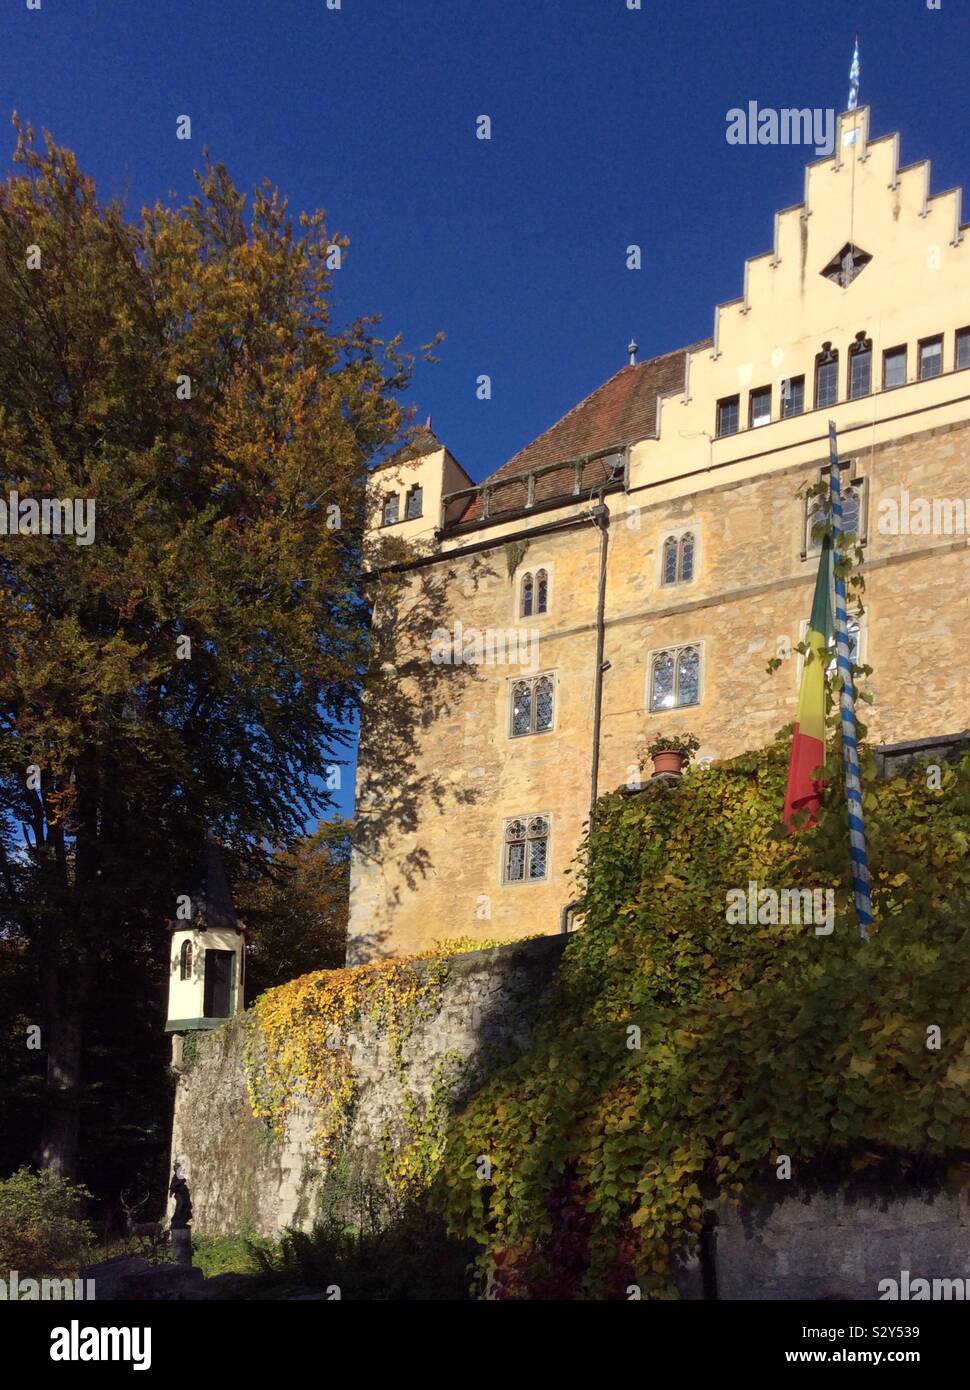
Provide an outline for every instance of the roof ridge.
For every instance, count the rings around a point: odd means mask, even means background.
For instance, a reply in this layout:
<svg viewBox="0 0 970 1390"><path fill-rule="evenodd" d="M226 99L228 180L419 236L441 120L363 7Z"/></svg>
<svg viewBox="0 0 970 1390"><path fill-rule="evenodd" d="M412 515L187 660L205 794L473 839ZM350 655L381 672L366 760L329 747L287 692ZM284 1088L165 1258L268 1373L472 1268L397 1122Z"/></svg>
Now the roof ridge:
<svg viewBox="0 0 970 1390"><path fill-rule="evenodd" d="M543 431L529 441L483 481L486 483L500 472L509 468L521 456L534 447L579 411L599 392L603 390L625 373L640 371L674 357L691 352L713 340L708 337L687 346L672 350L636 363L627 363L590 391L577 403L554 421Z"/></svg>

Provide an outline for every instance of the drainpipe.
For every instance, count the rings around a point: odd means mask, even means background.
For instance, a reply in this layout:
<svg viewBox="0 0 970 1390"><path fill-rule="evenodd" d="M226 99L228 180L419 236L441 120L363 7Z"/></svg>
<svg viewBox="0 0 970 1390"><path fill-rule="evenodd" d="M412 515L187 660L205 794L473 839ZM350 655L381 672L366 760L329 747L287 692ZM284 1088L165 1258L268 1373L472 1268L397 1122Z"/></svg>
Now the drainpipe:
<svg viewBox="0 0 970 1390"><path fill-rule="evenodd" d="M601 533L596 628L596 653L594 673L594 701L590 790L590 829L593 824L593 812L598 792L598 782L603 676L609 664L604 662L606 582L610 511L602 500L602 490L598 501L588 514Z"/></svg>

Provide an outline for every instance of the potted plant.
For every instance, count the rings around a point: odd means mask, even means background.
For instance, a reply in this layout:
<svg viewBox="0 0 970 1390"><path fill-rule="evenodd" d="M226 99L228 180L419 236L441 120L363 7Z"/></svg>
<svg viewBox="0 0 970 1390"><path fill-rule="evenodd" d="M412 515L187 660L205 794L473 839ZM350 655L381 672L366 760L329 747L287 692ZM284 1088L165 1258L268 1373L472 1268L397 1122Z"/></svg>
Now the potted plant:
<svg viewBox="0 0 970 1390"><path fill-rule="evenodd" d="M681 775L684 766L700 746L698 739L691 734L683 734L670 737L659 736L649 744L647 751L654 764L654 776L665 774Z"/></svg>

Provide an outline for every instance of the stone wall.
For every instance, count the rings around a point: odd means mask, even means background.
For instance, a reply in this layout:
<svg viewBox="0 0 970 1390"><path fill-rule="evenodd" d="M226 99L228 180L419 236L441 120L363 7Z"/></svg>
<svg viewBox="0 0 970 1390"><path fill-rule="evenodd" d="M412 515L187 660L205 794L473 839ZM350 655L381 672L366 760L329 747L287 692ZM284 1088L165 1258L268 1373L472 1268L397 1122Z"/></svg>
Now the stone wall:
<svg viewBox="0 0 970 1390"><path fill-rule="evenodd" d="M719 1300L869 1300L891 1298L894 1290L885 1281L895 1281L897 1297L909 1283L912 1299L917 1279L957 1281L957 1298L970 1297L970 1203L966 1195L941 1192L920 1196L861 1191L857 1196L843 1193L788 1198L770 1207L723 1208L719 1211L712 1254ZM931 1285L926 1297L946 1297Z"/></svg>
<svg viewBox="0 0 970 1390"><path fill-rule="evenodd" d="M264 1122L253 1117L247 1096L244 1060L244 1015L209 1033L193 1035L185 1056L176 1095L172 1153L189 1158L195 1233L207 1235L248 1232L271 1235L290 1225L308 1226L317 1212L327 1181L310 1143L315 1117L308 1104L294 1108L282 1140L276 1139ZM552 937L449 958L437 1015L416 1027L404 1046L404 1074L392 1063L386 1038L365 1021L355 1029L360 1046L353 1051L359 1097L346 1151L347 1169L364 1175L375 1172L382 1132L400 1135L405 1131L405 1088L421 1105L427 1102L440 1063L453 1056L461 1076L451 1096L455 1105L503 1058L524 1050L552 989L565 937Z"/></svg>

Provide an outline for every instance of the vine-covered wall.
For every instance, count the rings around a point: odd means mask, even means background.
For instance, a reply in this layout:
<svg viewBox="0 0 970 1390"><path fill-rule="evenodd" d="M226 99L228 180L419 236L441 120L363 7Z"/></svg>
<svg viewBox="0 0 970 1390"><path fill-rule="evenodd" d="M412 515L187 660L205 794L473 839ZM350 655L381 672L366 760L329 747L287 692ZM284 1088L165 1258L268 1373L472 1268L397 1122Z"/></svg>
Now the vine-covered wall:
<svg viewBox="0 0 970 1390"><path fill-rule="evenodd" d="M197 1234L275 1233L290 1225L307 1227L328 1202L352 1196L348 1189L366 1180L393 1200L418 1195L441 1166L441 1146L448 1117L496 1066L521 1052L531 1038L535 1020L547 1007L562 949L563 938L552 937L463 954L445 954L309 974L264 994L248 1012L215 1031L194 1036L186 1052L176 1097L172 1152L190 1159L194 1225Z"/></svg>

